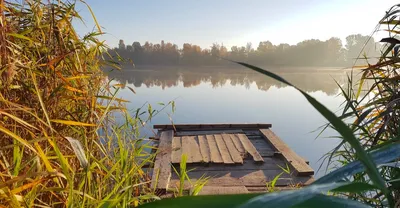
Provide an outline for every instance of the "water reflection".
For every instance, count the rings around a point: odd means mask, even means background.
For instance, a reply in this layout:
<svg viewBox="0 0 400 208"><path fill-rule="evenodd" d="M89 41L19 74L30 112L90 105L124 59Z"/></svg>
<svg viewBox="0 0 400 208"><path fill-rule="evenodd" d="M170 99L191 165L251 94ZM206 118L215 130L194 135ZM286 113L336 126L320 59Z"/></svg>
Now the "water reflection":
<svg viewBox="0 0 400 208"><path fill-rule="evenodd" d="M243 68L205 68L143 68L139 69L129 68L119 71L109 72L109 78L135 88L136 94L132 93L128 88L121 90L119 96L132 102L127 104L128 109L136 109L147 103L157 108L158 102L166 103L176 98L176 109L174 113L164 112L151 120L147 125L170 123L172 119L175 123L271 123L273 131L282 138L292 148L300 155L308 159L312 167L317 170L320 163L319 159L338 144L338 139L314 139L320 133L315 130L327 121L311 106L303 96L294 89L262 75ZM286 69L284 70L276 70L283 77L297 86L308 92L316 99L333 111L336 112L343 101L342 97L334 96L340 91L334 80L343 85L346 79L346 72L339 69ZM143 128L140 133L145 137L153 136L154 132L149 128ZM327 129L320 137L328 137L336 135L332 129Z"/></svg>
<svg viewBox="0 0 400 208"><path fill-rule="evenodd" d="M157 86L163 89L176 87L182 82L185 88L195 87L202 83L209 82L215 88L221 87L229 84L232 86L245 86L247 90L254 82L259 90L268 91L272 86L279 88L285 87L285 85L277 81L246 69L242 68L221 68L213 67L205 68L158 68L124 69L120 71L116 71L108 72L110 79L113 79L121 83L134 85L136 87L141 87L145 86L149 88ZM335 95L338 91L338 87L336 83L331 80L335 79L338 83L343 84L345 80L345 71L341 69L322 69L318 70L296 69L292 69L277 73L300 88L308 92L312 92L321 91L329 95Z"/></svg>

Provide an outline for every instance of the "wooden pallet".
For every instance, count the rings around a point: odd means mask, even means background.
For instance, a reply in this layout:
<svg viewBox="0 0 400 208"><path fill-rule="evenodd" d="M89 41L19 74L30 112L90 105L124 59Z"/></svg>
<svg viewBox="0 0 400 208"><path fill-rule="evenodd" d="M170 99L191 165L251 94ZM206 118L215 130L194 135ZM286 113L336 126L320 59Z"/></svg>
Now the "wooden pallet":
<svg viewBox="0 0 400 208"><path fill-rule="evenodd" d="M313 176L314 172L304 159L298 155L292 150L275 134L270 130L271 124L181 124L177 125L155 125L154 128L159 130L159 136L158 154L155 160L152 178L153 186L159 189L164 189L175 188L179 186L179 177L172 168L173 165L178 172L182 154L187 154L187 169L193 169L187 174L191 179L191 183L185 182L184 188L190 190L195 181L203 176L211 177L206 184L207 188L202 193L204 194L211 193L225 194L241 192L248 193L248 188L251 190L263 190L268 182L274 179L274 177L282 173L282 169L288 164L292 173L283 173L275 185L283 189L296 185L308 185L314 180ZM233 190L225 187L235 187Z"/></svg>

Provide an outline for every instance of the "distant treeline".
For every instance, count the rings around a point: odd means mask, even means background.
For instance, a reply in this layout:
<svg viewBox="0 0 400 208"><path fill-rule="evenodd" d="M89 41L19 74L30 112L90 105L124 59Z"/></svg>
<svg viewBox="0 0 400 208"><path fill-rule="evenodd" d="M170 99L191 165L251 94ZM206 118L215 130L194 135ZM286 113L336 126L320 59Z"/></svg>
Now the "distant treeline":
<svg viewBox="0 0 400 208"><path fill-rule="evenodd" d="M156 44L145 42L142 46L140 42L135 42L130 45L126 45L123 40L120 40L119 47L107 51L114 56L119 54L122 58L132 60L135 65L180 65L209 66L227 65L232 64L220 58L223 57L232 60L240 61L265 66L351 66L362 50L360 58L366 57L371 58L377 57L380 53L380 44L375 42L373 38L359 34L347 36L345 45L343 45L341 39L333 37L325 41L315 39L305 40L295 45L291 45L284 43L277 45L272 44L270 41L261 41L255 49L250 42L245 46L232 46L229 51L223 44L214 44L208 48L202 48L198 45L185 43L181 49L175 44L162 41ZM365 59L357 62L359 64L366 64ZM373 64L373 59L368 61Z"/></svg>

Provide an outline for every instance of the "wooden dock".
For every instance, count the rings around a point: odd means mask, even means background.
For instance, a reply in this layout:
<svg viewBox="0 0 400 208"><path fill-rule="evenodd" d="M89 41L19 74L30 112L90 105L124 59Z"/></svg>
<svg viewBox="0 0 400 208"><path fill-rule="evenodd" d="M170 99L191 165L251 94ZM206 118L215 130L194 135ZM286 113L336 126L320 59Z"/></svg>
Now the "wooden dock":
<svg viewBox="0 0 400 208"><path fill-rule="evenodd" d="M302 186L310 184L313 180L314 170L309 166L307 161L298 155L281 140L276 134L271 131L271 124L183 124L179 125L154 125L154 129L158 129L158 154L155 160L152 178L152 186L160 190L176 189L179 185L179 178L172 167L179 171L182 153L187 155L187 169L191 170L188 175L192 183L185 182L185 189L190 190L197 179L203 176L209 176L210 178L200 194L234 194L267 191L267 183L283 172L282 168L290 167L290 174L282 173L275 186L281 190L295 186Z"/></svg>

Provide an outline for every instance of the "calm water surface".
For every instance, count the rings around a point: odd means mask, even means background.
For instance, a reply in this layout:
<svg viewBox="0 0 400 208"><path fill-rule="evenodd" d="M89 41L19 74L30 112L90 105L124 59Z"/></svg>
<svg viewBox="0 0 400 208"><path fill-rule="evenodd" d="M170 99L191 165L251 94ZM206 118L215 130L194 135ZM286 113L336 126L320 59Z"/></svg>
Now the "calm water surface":
<svg viewBox="0 0 400 208"><path fill-rule="evenodd" d="M307 101L301 94L291 87L286 86L278 82L243 68L228 69L224 68L184 68L159 68L125 69L120 72L111 72L108 77L133 88L137 94L132 93L127 87L120 92L119 97L132 101L127 106L132 109L137 108L148 102L156 109L161 109L159 102L167 103L174 99L176 103L176 110L173 114L170 108L166 108L152 120L150 125L155 124L170 124L170 118L176 123L271 123L273 131L279 136L297 153L310 161L310 164L316 171L319 167L321 157L338 144L338 140L326 137L337 135L329 129L316 139L319 132L318 127L322 126L326 121ZM333 111L338 111L343 99L337 95L339 91L334 79L343 84L346 74L342 69L302 69L280 69L278 74L306 91ZM150 128L145 128L141 131L144 136L154 136ZM316 176L324 174L324 170L320 170Z"/></svg>

